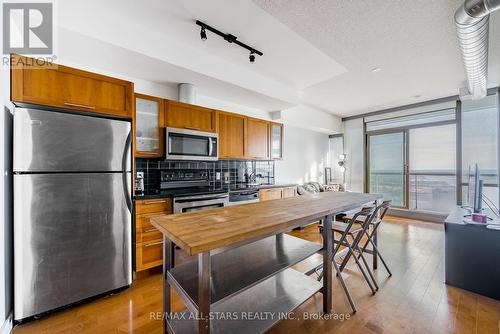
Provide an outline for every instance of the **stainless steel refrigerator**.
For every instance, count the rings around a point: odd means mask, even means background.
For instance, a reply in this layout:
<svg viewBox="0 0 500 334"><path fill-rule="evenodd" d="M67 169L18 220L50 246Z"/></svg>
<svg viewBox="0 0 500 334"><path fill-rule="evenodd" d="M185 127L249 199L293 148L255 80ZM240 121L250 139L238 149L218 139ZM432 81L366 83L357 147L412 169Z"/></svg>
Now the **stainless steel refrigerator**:
<svg viewBox="0 0 500 334"><path fill-rule="evenodd" d="M20 320L130 285L132 278L131 245L131 123L127 121L52 111L16 108L14 114L14 151L13 163L14 173L14 319Z"/></svg>

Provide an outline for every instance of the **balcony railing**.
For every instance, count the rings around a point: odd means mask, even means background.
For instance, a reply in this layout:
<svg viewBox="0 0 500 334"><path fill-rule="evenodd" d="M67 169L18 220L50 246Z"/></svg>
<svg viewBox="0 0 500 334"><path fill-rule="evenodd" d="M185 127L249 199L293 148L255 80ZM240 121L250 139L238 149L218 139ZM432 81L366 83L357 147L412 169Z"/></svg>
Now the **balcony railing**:
<svg viewBox="0 0 500 334"><path fill-rule="evenodd" d="M432 211L442 213L450 211L456 203L456 174L447 172L409 172L409 189L408 208L412 210ZM383 171L385 172L372 172L370 175L370 191L383 194L387 198L391 198L395 207L404 207L405 179L403 172Z"/></svg>
<svg viewBox="0 0 500 334"><path fill-rule="evenodd" d="M410 172L409 177L409 210L430 211L444 213L451 211L453 207L457 204L456 192L456 174L452 173L440 173Z"/></svg>

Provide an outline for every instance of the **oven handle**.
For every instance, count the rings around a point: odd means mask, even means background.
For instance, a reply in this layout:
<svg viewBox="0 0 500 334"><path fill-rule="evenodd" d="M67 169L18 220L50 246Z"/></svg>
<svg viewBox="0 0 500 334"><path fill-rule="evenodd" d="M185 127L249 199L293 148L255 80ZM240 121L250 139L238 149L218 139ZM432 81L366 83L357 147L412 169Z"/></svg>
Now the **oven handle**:
<svg viewBox="0 0 500 334"><path fill-rule="evenodd" d="M191 199L174 199L175 203L198 202L206 201L210 200L223 199L229 197L228 193L224 195L211 197L189 198Z"/></svg>

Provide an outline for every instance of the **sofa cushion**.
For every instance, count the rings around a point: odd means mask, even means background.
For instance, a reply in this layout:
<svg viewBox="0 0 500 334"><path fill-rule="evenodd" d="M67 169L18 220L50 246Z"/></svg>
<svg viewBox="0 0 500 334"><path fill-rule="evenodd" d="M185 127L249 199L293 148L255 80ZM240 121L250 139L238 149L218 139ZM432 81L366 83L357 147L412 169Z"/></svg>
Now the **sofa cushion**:
<svg viewBox="0 0 500 334"><path fill-rule="evenodd" d="M319 193L321 191L321 187L319 184L319 183L314 182L310 182L297 187L297 191L299 195L303 195Z"/></svg>

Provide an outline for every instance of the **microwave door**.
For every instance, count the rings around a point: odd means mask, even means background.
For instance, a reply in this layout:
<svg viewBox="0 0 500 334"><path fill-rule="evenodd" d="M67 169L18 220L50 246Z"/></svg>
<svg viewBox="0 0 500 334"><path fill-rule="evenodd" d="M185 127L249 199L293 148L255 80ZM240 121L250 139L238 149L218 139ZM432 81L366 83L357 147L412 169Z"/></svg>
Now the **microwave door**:
<svg viewBox="0 0 500 334"><path fill-rule="evenodd" d="M167 159L180 160L217 160L216 141L214 141L214 134L203 133L194 131L183 130L176 129L176 131L171 130L167 132Z"/></svg>

